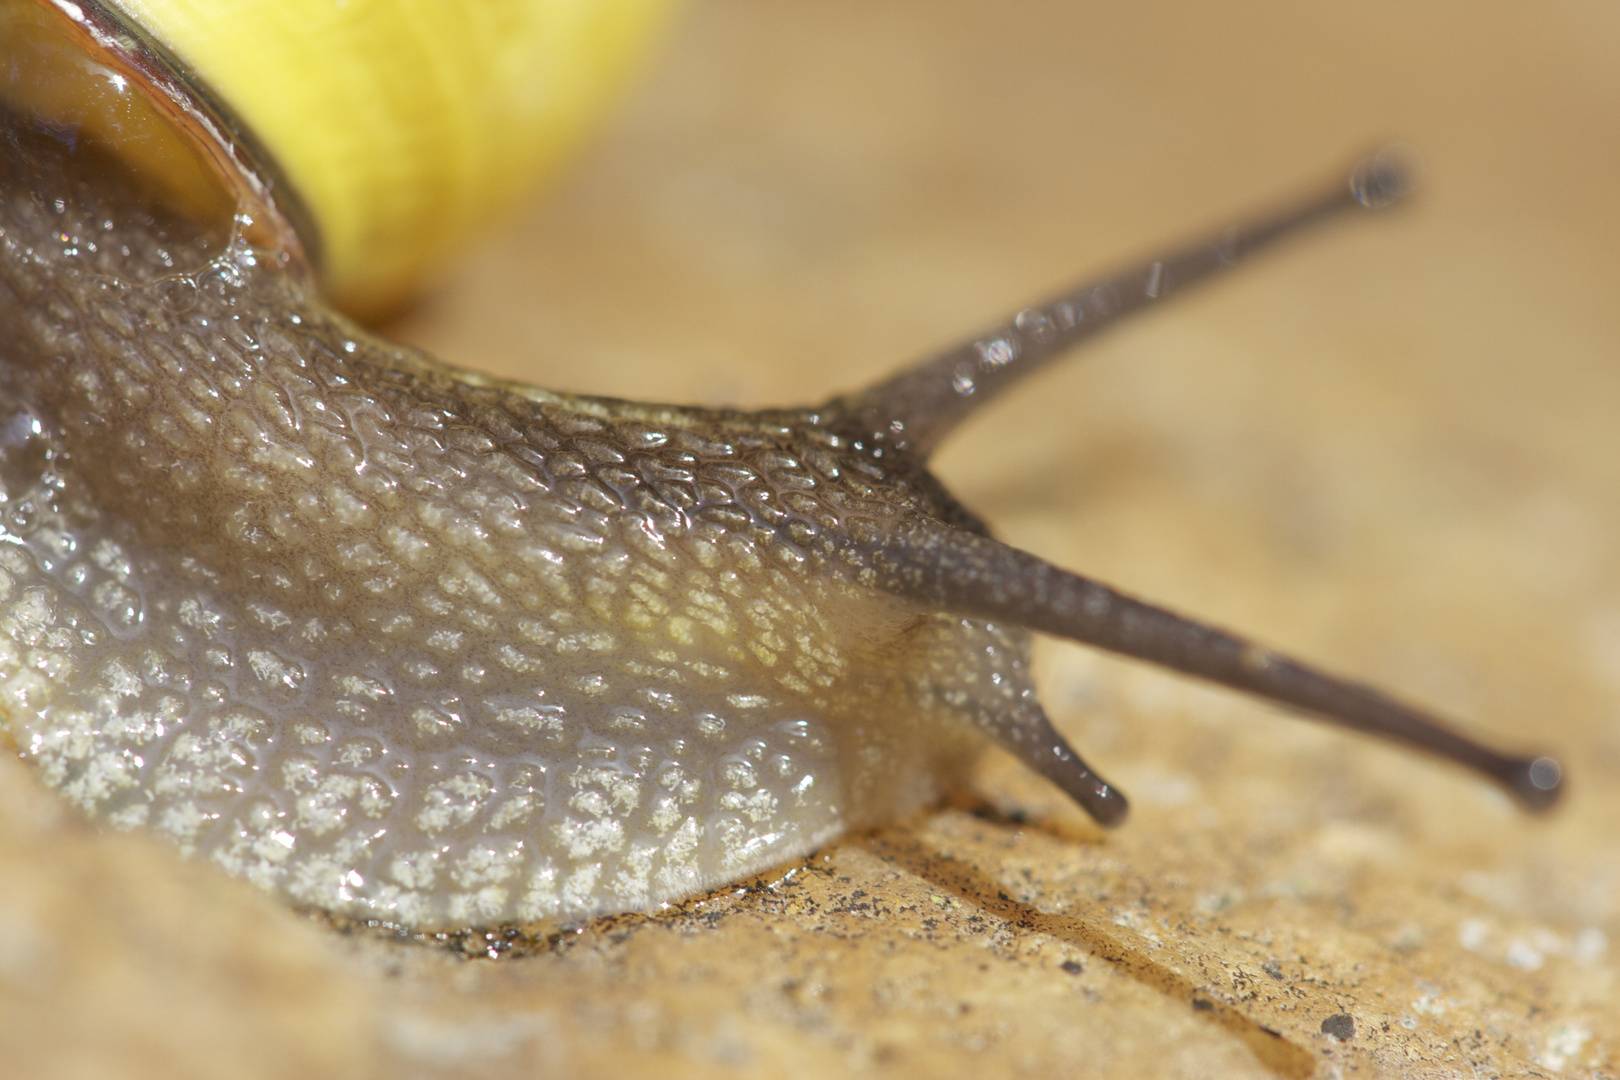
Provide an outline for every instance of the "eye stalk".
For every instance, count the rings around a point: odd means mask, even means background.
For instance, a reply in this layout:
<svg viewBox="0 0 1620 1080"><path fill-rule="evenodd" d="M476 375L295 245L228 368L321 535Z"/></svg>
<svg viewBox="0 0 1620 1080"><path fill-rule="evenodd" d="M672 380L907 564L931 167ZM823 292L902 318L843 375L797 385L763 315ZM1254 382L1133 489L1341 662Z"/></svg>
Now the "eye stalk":
<svg viewBox="0 0 1620 1080"><path fill-rule="evenodd" d="M1005 622L1081 642L1242 691L1340 726L1402 744L1454 762L1494 781L1532 812L1555 806L1562 793L1563 770L1553 757L1503 755L1379 691L1333 676L1233 634L1152 605L973 532L911 520L898 526L872 549L889 588L934 609ZM1236 267L1249 256L1352 209L1385 209L1410 191L1410 170L1387 150L1356 163L1347 180L1289 208L1228 229L1200 242L1023 309L1007 321L862 393L830 402L821 412L856 443L875 445L887 437L889 450L924 457L948 432L987 401L1117 321ZM1025 762L1059 784L1099 822L1109 826L1123 820L1126 803L1054 733L1055 743L1007 744Z"/></svg>
<svg viewBox="0 0 1620 1080"><path fill-rule="evenodd" d="M1350 192L1357 203L1368 209L1382 210L1409 194L1414 182L1415 167L1409 162L1404 162L1395 148L1387 148L1359 163L1352 172L1349 181Z"/></svg>
<svg viewBox="0 0 1620 1080"><path fill-rule="evenodd" d="M835 400L827 407L847 418L843 422L864 434L926 457L956 425L1005 390L1121 320L1242 264L1248 258L1351 209L1385 209L1408 193L1410 172L1392 151L1384 151L1357 162L1348 179L1279 212L1272 212L1136 267L1084 283L1056 297L1027 306L1005 321L860 393Z"/></svg>

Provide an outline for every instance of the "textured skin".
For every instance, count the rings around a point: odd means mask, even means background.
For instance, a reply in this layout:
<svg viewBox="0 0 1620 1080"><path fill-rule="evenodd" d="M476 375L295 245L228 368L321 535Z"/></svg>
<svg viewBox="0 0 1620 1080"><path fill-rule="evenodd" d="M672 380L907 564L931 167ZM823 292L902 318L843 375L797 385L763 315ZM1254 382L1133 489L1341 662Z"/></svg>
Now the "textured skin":
<svg viewBox="0 0 1620 1080"><path fill-rule="evenodd" d="M982 529L918 466L862 451L831 417L806 411L742 414L579 398L481 381L375 339L321 308L276 257L144 209L96 164L13 128L0 171L0 514L0 706L19 750L62 795L113 826L156 830L192 853L300 903L425 929L561 918L655 906L805 853L843 830L906 813L938 797L985 730L1008 742L1055 741L1029 686L1026 632L926 611L883 588L870 554L874 541L910 521Z"/></svg>

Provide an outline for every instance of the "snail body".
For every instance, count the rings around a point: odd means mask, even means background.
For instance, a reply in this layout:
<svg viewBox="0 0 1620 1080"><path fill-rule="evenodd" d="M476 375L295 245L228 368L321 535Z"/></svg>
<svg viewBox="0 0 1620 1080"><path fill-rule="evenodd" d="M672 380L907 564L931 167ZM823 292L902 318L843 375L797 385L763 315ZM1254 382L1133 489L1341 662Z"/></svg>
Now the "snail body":
<svg viewBox="0 0 1620 1080"><path fill-rule="evenodd" d="M563 395L457 372L373 336L327 307L302 252L267 243L240 214L223 230L153 199L142 184L27 114L7 110L0 176L0 489L0 708L18 749L54 788L99 821L165 834L184 850L303 905L426 930L645 910L802 855L848 829L893 819L937 800L987 738L1004 745L1106 824L1122 819L1125 800L1074 753L1041 711L1027 665L1031 630L1055 633L1158 662L1464 761L1539 807L1558 790L1551 761L1499 757L1391 701L1003 546L926 471L927 452L971 409L1089 333L1314 218L1394 198L1399 179L1380 165L1304 209L1067 295L873 389L816 407L741 413Z"/></svg>
<svg viewBox="0 0 1620 1080"><path fill-rule="evenodd" d="M114 825L151 827L192 851L304 904L416 926L486 924L647 907L786 860L853 826L889 819L937 799L970 748L974 723L1012 724L1027 697L1027 633L931 613L859 582L866 567L849 534L879 534L902 515L962 516L946 496L887 474L806 411L756 415L662 408L477 384L375 339L315 306L284 268L235 240L190 274L172 275L174 229L104 228L126 216L85 187L17 197L5 210L7 323L29 343L9 351L4 398L27 404L9 420L14 546L5 550L6 706L18 746L71 801ZM96 272L107 249L132 251L116 279ZM63 234L82 254L30 260ZM1022 717L1033 739L1057 740L1037 710Z"/></svg>

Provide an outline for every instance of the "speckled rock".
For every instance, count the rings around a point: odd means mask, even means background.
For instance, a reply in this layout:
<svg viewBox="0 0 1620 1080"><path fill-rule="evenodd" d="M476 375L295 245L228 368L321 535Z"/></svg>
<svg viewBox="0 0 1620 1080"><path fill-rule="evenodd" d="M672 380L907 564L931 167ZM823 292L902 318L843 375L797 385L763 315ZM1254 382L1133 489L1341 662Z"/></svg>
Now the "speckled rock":
<svg viewBox="0 0 1620 1080"><path fill-rule="evenodd" d="M1106 838L1045 785L992 755L960 800L660 916L611 919L542 937L423 944L335 930L138 834L96 833L17 761L0 762L0 1040L18 1076L1182 1076L1613 1076L1619 1071L1620 561L1616 276L1620 214L1611 194L1615 27L1605 6L1124 7L1036 3L891 7L700 4L619 127L575 178L454 275L396 331L447 359L570 391L719 404L816 400L1094 266L1109 266L1392 133L1422 149L1427 187L1389 221L1314 239L1165 316L1122 332L1003 404L940 457L951 486L1021 546L1238 626L1567 758L1573 787L1555 818L1526 822L1498 795L1444 769L1069 646L1037 649L1037 672L1057 724L1136 796L1134 820ZM1349 1040L1323 1030L1337 1015L1354 1020Z"/></svg>

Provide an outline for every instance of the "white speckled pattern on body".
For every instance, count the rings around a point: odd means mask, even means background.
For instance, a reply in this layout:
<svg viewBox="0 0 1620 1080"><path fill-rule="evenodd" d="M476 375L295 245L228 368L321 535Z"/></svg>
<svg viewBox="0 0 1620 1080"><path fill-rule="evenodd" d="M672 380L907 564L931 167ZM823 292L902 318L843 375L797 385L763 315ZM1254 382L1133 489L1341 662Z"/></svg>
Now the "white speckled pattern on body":
<svg viewBox="0 0 1620 1080"><path fill-rule="evenodd" d="M977 737L992 737L1108 826L1123 821L1128 803L1051 728L1028 678L1029 631L1048 632L1165 666L1447 758L1497 782L1531 810L1557 802L1563 771L1553 758L1499 753L1396 699L1000 544L927 472L927 455L962 418L1076 344L1315 222L1400 199L1407 181L1398 165L1376 156L1318 195L1049 301L874 386L818 407L741 413L558 395L460 373L371 337L320 306L291 256L253 246L235 228L188 225L150 209L113 164L46 125L10 122L0 194L0 401L0 479L9 545L0 544L1 704L19 746L72 801L114 825L151 827L241 876L327 911L430 930L647 909L803 854L845 829L910 813L953 784Z"/></svg>
<svg viewBox="0 0 1620 1080"><path fill-rule="evenodd" d="M24 155L12 155L0 215L5 325L0 638L3 703L18 747L66 797L102 821L156 830L195 854L303 904L418 927L481 925L651 907L803 854L846 828L903 814L937 797L970 744L967 722L1008 723L1006 704L1033 700L1025 667L1028 634L927 613L866 585L847 537L901 508L954 517L937 490L880 473L804 412L759 416L639 406L477 383L375 339L315 307L279 262L240 243L190 236Z"/></svg>

